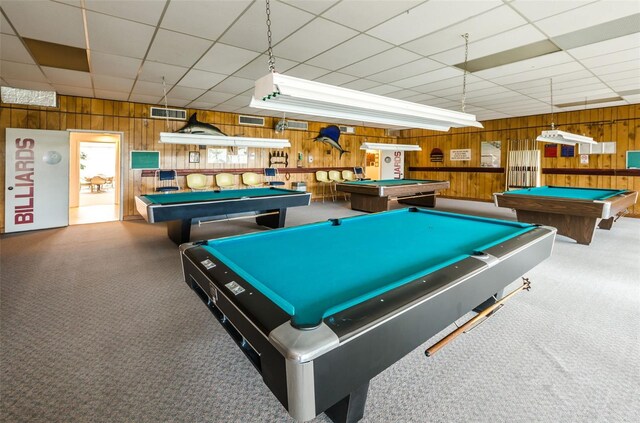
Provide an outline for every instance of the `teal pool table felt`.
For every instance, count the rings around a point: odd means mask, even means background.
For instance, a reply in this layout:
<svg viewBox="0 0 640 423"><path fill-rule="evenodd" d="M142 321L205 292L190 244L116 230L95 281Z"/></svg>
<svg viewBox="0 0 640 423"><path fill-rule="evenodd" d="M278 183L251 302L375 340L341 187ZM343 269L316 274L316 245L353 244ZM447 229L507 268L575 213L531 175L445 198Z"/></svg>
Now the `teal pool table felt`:
<svg viewBox="0 0 640 423"><path fill-rule="evenodd" d="M340 219L340 225L334 226L331 221L209 241L204 247L286 312L299 324L318 322L323 318L381 294L467 257L475 251L480 251L533 229L535 225L419 209L415 212L403 209L387 212Z"/></svg>
<svg viewBox="0 0 640 423"><path fill-rule="evenodd" d="M513 195L525 195L549 197L573 199L586 200L603 200L625 192L625 190L599 189L593 188L558 187L553 186L541 186L543 187L529 188L504 192L504 194Z"/></svg>
<svg viewBox="0 0 640 423"><path fill-rule="evenodd" d="M246 189L239 189L212 191L206 191L188 192L164 194L153 194L144 196L152 203L161 205L166 204L174 204L194 202L215 201L240 198L245 197L257 197L292 194L300 194L300 192L291 190L272 188L250 188Z"/></svg>

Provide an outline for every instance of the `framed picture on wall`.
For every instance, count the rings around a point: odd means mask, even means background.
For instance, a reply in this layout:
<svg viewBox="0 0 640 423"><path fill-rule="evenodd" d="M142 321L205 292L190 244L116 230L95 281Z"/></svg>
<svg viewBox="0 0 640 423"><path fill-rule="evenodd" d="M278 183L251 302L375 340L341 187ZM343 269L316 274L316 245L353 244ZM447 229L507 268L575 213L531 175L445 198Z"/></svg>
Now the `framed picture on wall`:
<svg viewBox="0 0 640 423"><path fill-rule="evenodd" d="M189 154L189 163L199 163L200 161L200 152L196 151L190 151Z"/></svg>

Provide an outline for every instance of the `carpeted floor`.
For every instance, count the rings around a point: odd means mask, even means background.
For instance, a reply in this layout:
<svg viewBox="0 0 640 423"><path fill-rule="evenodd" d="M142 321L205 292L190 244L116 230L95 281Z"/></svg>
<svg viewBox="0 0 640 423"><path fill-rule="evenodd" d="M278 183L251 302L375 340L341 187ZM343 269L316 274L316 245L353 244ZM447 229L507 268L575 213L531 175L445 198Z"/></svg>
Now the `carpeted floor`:
<svg viewBox="0 0 640 423"><path fill-rule="evenodd" d="M183 280L177 248L167 237L164 225L134 221L94 224L2 236L0 266L1 422L292 422L288 414L262 382L260 376ZM371 381L364 422L640 422L640 219L621 218L610 231L598 230L590 247L558 236L552 257L527 274L533 282L532 292L519 294L488 321L456 340L431 359L425 357L421 346ZM289 209L288 226L354 214L343 201ZM513 213L490 204L439 199L437 209L514 219ZM262 230L248 220L195 227L193 236L209 238ZM354 248L375 248L375 233ZM323 414L313 422L330 422ZM424 344L425 348L435 341L441 334Z"/></svg>

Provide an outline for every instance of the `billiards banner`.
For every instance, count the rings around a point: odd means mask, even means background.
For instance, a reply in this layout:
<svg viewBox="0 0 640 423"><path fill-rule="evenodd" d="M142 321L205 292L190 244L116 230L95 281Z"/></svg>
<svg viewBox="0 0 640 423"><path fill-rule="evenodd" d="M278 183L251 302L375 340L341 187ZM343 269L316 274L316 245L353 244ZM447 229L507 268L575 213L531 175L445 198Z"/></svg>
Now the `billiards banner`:
<svg viewBox="0 0 640 423"><path fill-rule="evenodd" d="M64 226L68 225L69 195L69 136L67 131L53 131L6 128L5 199L5 233Z"/></svg>

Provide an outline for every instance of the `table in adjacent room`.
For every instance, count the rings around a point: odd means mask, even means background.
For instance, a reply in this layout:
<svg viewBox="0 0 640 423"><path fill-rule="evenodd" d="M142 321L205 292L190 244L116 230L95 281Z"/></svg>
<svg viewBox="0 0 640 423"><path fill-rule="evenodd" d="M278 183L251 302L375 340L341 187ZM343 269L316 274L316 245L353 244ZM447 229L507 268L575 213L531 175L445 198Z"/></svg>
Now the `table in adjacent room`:
<svg viewBox="0 0 640 423"><path fill-rule="evenodd" d="M350 193L352 209L369 212L377 212L389 210L389 202L395 198L401 203L426 207L435 207L436 199L435 200L436 192L442 190L450 188L449 181L424 180L410 179L390 179L386 180L369 180L346 182L336 184L336 189L343 192Z"/></svg>
<svg viewBox="0 0 640 423"><path fill-rule="evenodd" d="M588 245L592 242L596 227L610 230L616 218L636 203L638 194L636 191L625 190L548 186L541 187L527 188L494 194L495 204L500 207L513 208L516 212L518 221L523 222L536 223L556 227L559 234L574 239L580 244Z"/></svg>
<svg viewBox="0 0 640 423"><path fill-rule="evenodd" d="M381 213L363 215L278 230L181 245L185 281L202 299L260 373L265 383L294 419L305 422L324 412L335 422L356 422L362 417L370 379L516 280L550 255L556 230L549 227L420 209L413 207ZM373 243L370 248L362 248L370 234L386 241ZM341 252L327 255L325 251Z"/></svg>
<svg viewBox="0 0 640 423"><path fill-rule="evenodd" d="M190 241L190 232L192 220L217 217L240 213L254 213L257 224L274 228L284 227L287 207L309 206L311 194L303 192L270 187L266 188L232 189L228 190L186 192L144 195L135 197L137 211L150 223L161 222L167 222L168 237L178 244Z"/></svg>

